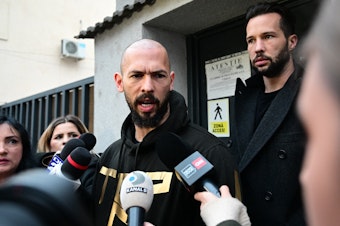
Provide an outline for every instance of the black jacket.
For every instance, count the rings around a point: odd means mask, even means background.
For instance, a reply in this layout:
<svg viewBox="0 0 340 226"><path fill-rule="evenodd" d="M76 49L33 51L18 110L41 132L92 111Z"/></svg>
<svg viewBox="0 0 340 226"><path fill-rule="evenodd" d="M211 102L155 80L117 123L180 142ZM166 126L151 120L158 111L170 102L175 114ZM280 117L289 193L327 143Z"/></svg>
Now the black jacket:
<svg viewBox="0 0 340 226"><path fill-rule="evenodd" d="M121 184L125 176L132 171L139 170L146 172L154 182L154 197L152 205L146 216L145 220L159 226L185 226L192 225L199 226L204 224L200 216L200 203L194 200L193 195L188 192L178 180L173 172L173 169L169 169L161 162L155 149L155 143L160 133L164 131L169 131L174 132L180 136L195 149L200 151L215 167L217 173L216 182L218 186L225 184L229 185L233 196L236 190L240 191L235 182L235 174L236 165L232 156L223 142L211 134L205 129L191 123L188 117L184 98L176 92L172 91L170 97L170 116L164 124L147 134L141 143L135 143L133 138L135 133L131 115L128 116L123 124L122 129L121 139L113 143L103 154L98 164L94 187L95 203L95 226L118 225L125 225L124 223L127 219L127 215L120 205L119 192Z"/></svg>
<svg viewBox="0 0 340 226"><path fill-rule="evenodd" d="M254 75L246 81L246 85L240 80L238 80L235 93L235 98L232 130L231 128L232 151L237 160L241 179L242 194L244 203L247 208L251 222L253 226L279 225L305 225L302 201L299 180L299 175L302 163L305 148L306 136L301 124L296 113L296 99L300 85L302 72L298 67L287 81L283 88L279 91L256 128L255 123L255 115L258 95L263 91L263 78L259 75Z"/></svg>

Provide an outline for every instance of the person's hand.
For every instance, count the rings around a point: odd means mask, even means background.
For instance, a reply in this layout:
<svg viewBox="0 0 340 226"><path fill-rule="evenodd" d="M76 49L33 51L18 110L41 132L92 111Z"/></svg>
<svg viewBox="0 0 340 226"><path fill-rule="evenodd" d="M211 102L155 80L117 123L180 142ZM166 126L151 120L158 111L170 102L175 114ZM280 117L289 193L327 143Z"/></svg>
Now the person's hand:
<svg viewBox="0 0 340 226"><path fill-rule="evenodd" d="M201 216L207 226L215 226L220 223L224 221L231 220L237 221L239 223L244 226L249 226L251 225L247 211L245 206L237 199L231 196L229 189L225 184L220 187L221 198L219 198L213 194L207 191L195 193L194 197L196 200L202 202L200 207L201 211Z"/></svg>
<svg viewBox="0 0 340 226"><path fill-rule="evenodd" d="M142 226L156 226L148 222L144 222L144 225Z"/></svg>
<svg viewBox="0 0 340 226"><path fill-rule="evenodd" d="M214 194L210 192L205 191L203 192L197 192L194 196L194 197L196 200L201 202L201 209L209 202L213 201L217 199L218 199L218 197L214 195ZM221 198L227 198L232 197L229 190L228 186L224 185L222 185L219 190L220 190L221 196Z"/></svg>

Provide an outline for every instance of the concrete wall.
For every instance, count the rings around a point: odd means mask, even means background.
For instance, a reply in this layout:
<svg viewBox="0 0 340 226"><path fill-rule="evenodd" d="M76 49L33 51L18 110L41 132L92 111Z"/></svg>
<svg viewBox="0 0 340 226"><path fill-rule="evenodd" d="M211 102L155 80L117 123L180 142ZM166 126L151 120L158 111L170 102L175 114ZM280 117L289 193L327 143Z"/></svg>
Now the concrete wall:
<svg viewBox="0 0 340 226"><path fill-rule="evenodd" d="M98 1L88 0L60 0L56 1L48 0L0 0L0 60L1 64L0 71L0 105L9 102L32 95L94 75L94 39L76 40L86 44L86 58L82 60L69 59L61 57L61 39L72 39L79 32L111 15L115 10L115 0L102 0Z"/></svg>

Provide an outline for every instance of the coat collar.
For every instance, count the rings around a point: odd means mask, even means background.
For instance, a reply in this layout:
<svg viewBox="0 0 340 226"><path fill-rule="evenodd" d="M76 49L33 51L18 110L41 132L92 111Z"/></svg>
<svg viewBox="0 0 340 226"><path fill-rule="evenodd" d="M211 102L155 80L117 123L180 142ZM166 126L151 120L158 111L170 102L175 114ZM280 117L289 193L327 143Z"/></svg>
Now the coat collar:
<svg viewBox="0 0 340 226"><path fill-rule="evenodd" d="M236 117L236 134L239 140L239 151L244 150L244 151L239 164L239 170L241 171L245 168L264 146L273 135L277 129L283 122L290 109L293 104L299 89L301 77L301 71L298 67L289 78L284 86L277 95L268 109L263 118L254 132L256 104L258 96L262 89L254 87L259 85L260 76L252 78L247 83L248 87L244 85L243 90L240 89L241 93L236 90L236 103L235 107ZM240 84L238 88L242 87Z"/></svg>

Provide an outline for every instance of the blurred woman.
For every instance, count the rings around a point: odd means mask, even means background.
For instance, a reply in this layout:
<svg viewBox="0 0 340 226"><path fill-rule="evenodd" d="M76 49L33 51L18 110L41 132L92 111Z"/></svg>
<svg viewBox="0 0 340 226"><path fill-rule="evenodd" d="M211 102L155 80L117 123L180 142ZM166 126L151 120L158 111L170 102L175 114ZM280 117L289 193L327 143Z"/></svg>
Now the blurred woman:
<svg viewBox="0 0 340 226"><path fill-rule="evenodd" d="M32 155L31 144L29 136L26 130L20 123L13 119L9 117L5 116L0 116L0 183L2 183L7 179L13 175L27 169L34 167L34 163Z"/></svg>
<svg viewBox="0 0 340 226"><path fill-rule="evenodd" d="M84 124L77 116L73 115L67 115L65 116L59 117L53 120L46 129L41 136L38 142L38 152L56 152L62 150L62 149L68 140L79 137L81 134L89 132Z"/></svg>
<svg viewBox="0 0 340 226"><path fill-rule="evenodd" d="M62 116L55 119L50 123L41 136L38 142L37 154L35 156L38 166L43 167L47 167L55 152L61 151L67 142L68 141L73 138L78 138L81 134L89 132L84 124L77 116L73 115L65 115L67 116Z"/></svg>

